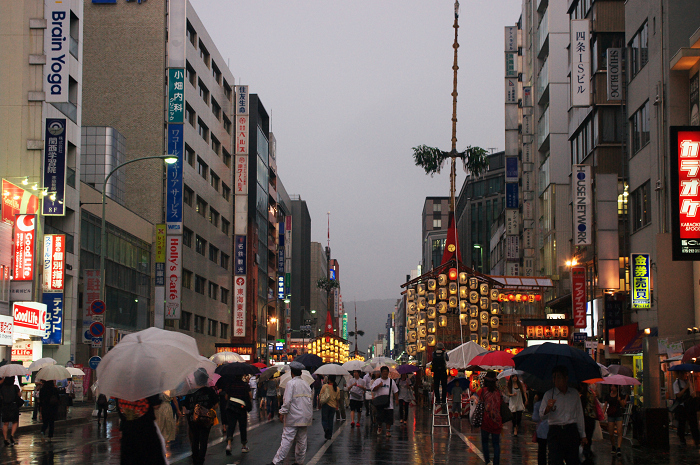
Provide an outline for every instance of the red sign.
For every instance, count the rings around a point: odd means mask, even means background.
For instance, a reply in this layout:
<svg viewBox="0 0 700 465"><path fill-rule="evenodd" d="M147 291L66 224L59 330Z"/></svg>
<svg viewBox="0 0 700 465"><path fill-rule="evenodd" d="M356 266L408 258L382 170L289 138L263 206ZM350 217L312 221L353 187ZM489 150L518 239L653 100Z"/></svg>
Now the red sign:
<svg viewBox="0 0 700 465"><path fill-rule="evenodd" d="M2 221L12 224L14 223L16 215L21 214L36 214L38 210L39 202L38 197L20 187L15 185L4 179L2 181Z"/></svg>
<svg viewBox="0 0 700 465"><path fill-rule="evenodd" d="M586 328L586 306L587 302L586 289L586 267L571 267L572 285L572 307L574 323L574 328Z"/></svg>
<svg viewBox="0 0 700 465"><path fill-rule="evenodd" d="M234 279L234 314L233 337L245 337L246 333L246 276L236 276Z"/></svg>
<svg viewBox="0 0 700 465"><path fill-rule="evenodd" d="M36 214L32 215L17 215L15 223L15 238L14 271L13 279L16 281L32 281L33 277L35 256L35 242Z"/></svg>
<svg viewBox="0 0 700 465"><path fill-rule="evenodd" d="M65 249L65 235L61 234L48 234L44 236L43 281L43 288L45 292L51 292L62 291L64 288Z"/></svg>
<svg viewBox="0 0 700 465"><path fill-rule="evenodd" d="M34 302L16 302L13 306L13 315L14 329L15 333L21 333L43 337L45 333L46 304Z"/></svg>
<svg viewBox="0 0 700 465"><path fill-rule="evenodd" d="M85 297L84 301L87 305L87 316L93 316L90 304L99 299L100 295L100 284L101 286L100 270L84 270L85 282L84 280L85 293Z"/></svg>
<svg viewBox="0 0 700 465"><path fill-rule="evenodd" d="M680 239L700 239L700 131L678 131L678 190L680 209Z"/></svg>

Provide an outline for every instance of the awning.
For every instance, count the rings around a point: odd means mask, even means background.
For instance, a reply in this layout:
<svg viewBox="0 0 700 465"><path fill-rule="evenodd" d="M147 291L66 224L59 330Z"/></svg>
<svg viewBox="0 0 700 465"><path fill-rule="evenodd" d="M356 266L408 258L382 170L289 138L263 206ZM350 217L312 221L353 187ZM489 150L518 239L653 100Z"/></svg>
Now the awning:
<svg viewBox="0 0 700 465"><path fill-rule="evenodd" d="M636 335L623 349L620 353L625 354L637 354L643 352L643 341L644 337L654 337L658 336L658 328L653 328L648 336L644 330L638 331Z"/></svg>
<svg viewBox="0 0 700 465"><path fill-rule="evenodd" d="M551 300L545 303L545 307L548 307L553 309L558 310L570 309L572 307L571 292L560 297Z"/></svg>

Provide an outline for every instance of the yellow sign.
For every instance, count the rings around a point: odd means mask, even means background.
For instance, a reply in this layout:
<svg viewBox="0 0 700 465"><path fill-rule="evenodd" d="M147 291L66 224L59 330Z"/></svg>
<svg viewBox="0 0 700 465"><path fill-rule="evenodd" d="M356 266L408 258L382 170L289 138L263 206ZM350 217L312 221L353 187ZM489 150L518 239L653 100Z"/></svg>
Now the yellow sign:
<svg viewBox="0 0 700 465"><path fill-rule="evenodd" d="M166 224L156 224L156 252L155 263L165 263L166 259Z"/></svg>

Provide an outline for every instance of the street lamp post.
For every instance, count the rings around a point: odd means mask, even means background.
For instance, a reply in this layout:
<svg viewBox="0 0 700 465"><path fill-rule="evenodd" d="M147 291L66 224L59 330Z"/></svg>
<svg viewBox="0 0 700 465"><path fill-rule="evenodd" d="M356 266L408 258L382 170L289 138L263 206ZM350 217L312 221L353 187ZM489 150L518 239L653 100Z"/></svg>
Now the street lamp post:
<svg viewBox="0 0 700 465"><path fill-rule="evenodd" d="M480 255L480 260L479 265L481 274L482 273L484 273L483 266L483 249L481 244L474 244L472 248L479 249Z"/></svg>

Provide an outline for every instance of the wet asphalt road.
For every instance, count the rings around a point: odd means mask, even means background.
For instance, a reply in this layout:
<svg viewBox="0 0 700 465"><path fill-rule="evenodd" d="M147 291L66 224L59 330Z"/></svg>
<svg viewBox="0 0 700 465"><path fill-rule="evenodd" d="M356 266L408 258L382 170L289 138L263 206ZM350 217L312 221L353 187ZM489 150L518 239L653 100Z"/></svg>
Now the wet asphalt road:
<svg viewBox="0 0 700 465"><path fill-rule="evenodd" d="M309 440L306 463L310 465L351 464L441 464L456 463L472 465L484 465L479 431L471 427L466 419L453 423L451 436L444 427L431 436L429 410L411 409L409 425L405 426L394 425L392 438L379 437L363 416L360 428L351 428L349 422L336 422L332 441L324 442L319 411L314 412L314 423L309 429ZM0 464L41 465L68 464L119 464L119 435L117 417L113 414L105 426L98 428L94 421L79 425L58 427L52 443L42 442L40 432L28 432L18 435L18 445L0 448ZM212 429L206 463L214 465L241 464L259 465L271 462L279 445L282 426L278 419L271 422L257 419L257 411L252 411L248 437L251 453L242 454L238 434L234 439L232 456L225 456L224 445L218 425ZM623 458L612 457L608 440L596 441L593 449L597 456L596 464L605 465L637 465L658 464L681 465L700 464L700 452L692 446L680 447L676 437L672 434L670 451L664 451L630 446L628 442L623 442ZM501 441L501 464L537 464L537 445L531 442L531 425L527 424L518 437L512 437L509 427L505 429ZM168 445L168 458L171 464L192 464L185 422L180 422L178 437ZM285 463L290 464L294 461L291 455Z"/></svg>

